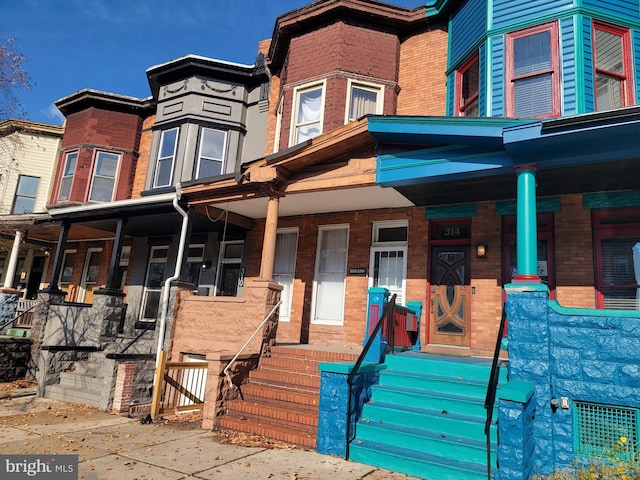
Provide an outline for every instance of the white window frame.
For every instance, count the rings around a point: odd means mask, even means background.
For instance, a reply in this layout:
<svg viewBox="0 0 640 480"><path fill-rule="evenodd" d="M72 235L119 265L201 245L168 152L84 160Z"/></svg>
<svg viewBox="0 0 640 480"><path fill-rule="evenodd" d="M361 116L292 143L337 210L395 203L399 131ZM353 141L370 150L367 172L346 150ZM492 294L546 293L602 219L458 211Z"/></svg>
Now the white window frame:
<svg viewBox="0 0 640 480"><path fill-rule="evenodd" d="M199 269L198 277L197 281L195 285L197 290L199 284L202 267L204 261L205 251L205 243L198 243L196 244L189 244L187 250L187 255L186 264L197 264L197 268ZM190 254L191 250L200 249L200 254L194 256Z"/></svg>
<svg viewBox="0 0 640 480"><path fill-rule="evenodd" d="M272 153L277 153L279 150L281 130L282 130L282 119L284 107L284 95L280 99L276 112L276 122L274 136L274 141L273 146Z"/></svg>
<svg viewBox="0 0 640 480"><path fill-rule="evenodd" d="M399 305L403 305L406 298L406 289L408 245L408 221L403 220L391 221L374 222L372 230L372 246L370 252L370 260L368 282L368 288L376 286L374 277L375 257L376 253L384 252L403 251L403 261L402 284L400 289L393 289L383 285L383 288L387 288L391 294L397 294L397 301ZM379 240L379 236L380 230L387 228L397 228L402 227L407 229L407 241L396 241L384 242Z"/></svg>
<svg viewBox="0 0 640 480"><path fill-rule="evenodd" d="M68 249L64 251L62 260L60 273L58 279L58 285L70 285L71 281L67 282L63 282L62 280L64 272L64 268L67 260L68 255L74 254L73 255L77 254L77 249ZM74 266L71 266L72 270L71 277L73 276L73 272ZM75 263L75 258L74 260L74 265Z"/></svg>
<svg viewBox="0 0 640 480"><path fill-rule="evenodd" d="M350 224L336 224L334 225L322 225L318 227L317 245L313 287L311 323L318 325L323 325L344 326L344 310L346 294L346 279L348 260L348 253L350 230ZM346 230L346 248L344 262L344 272L335 272L334 275L342 275L342 293L341 298L334 298L334 302L341 302L339 320L324 319L318 318L318 308L317 304L320 299L319 290L322 286L319 284L320 266L323 252L322 249L322 241L324 233L333 230Z"/></svg>
<svg viewBox="0 0 640 480"><path fill-rule="evenodd" d="M158 146L158 150L155 166L153 186L155 188L170 186L173 184L173 180L179 135L179 127L175 127L169 129L163 130L160 135ZM173 151L171 156L161 157L163 142L165 134L174 130L176 131L176 135L173 147ZM158 178L160 171L161 162L170 161L171 165L169 182L166 184L158 185Z"/></svg>
<svg viewBox="0 0 640 480"><path fill-rule="evenodd" d="M81 303L85 300L88 289L93 286L97 285L97 277L95 281L91 281L88 279L89 275L89 271L91 260L93 255L101 253L104 250L100 247L93 247L86 250L85 258L83 264L83 269L80 282L77 301Z"/></svg>
<svg viewBox="0 0 640 480"><path fill-rule="evenodd" d="M357 80L349 78L347 83L347 87L345 115L344 123L346 124L358 119L356 118L350 118L351 102L353 89L356 88L361 90L373 92L377 94L375 112L369 112L369 114L381 115L384 110L384 86L379 84Z"/></svg>
<svg viewBox="0 0 640 480"><path fill-rule="evenodd" d="M326 80L307 84L296 87L293 90L293 96L290 133L289 146L292 146L302 142L298 142L298 128L318 122L319 122L319 135L323 133L325 101L326 97ZM298 121L298 113L301 94L317 89L321 89L321 100L320 115L319 119L312 122L308 122L304 124L300 124Z"/></svg>
<svg viewBox="0 0 640 480"><path fill-rule="evenodd" d="M75 172L77 166L77 162L79 155L79 151L74 151L66 153L64 167L62 171L62 174L58 191L58 201L68 201L70 197L73 185L73 180ZM72 157L73 157L73 167L68 175L67 173L68 168ZM63 198L63 188L68 184L68 190L66 193L66 197Z"/></svg>
<svg viewBox="0 0 640 480"><path fill-rule="evenodd" d="M291 316L291 310L295 277L295 272L297 257L299 234L299 230L296 226L292 228L283 228L277 230L277 235L296 234L295 250L293 252L293 272L277 272L274 267L273 280L283 286L283 289L281 293L281 299L282 301L279 312L279 321L284 322L290 322ZM290 276L290 281L280 282L283 280L289 280Z"/></svg>
<svg viewBox="0 0 640 480"><path fill-rule="evenodd" d="M200 174L201 166L203 160L213 161L221 163L220 174L218 175L222 175L225 173L227 152L228 136L228 131L215 128L206 127L202 127L200 131L196 173L196 179L201 178ZM202 152L204 142L204 136L206 131L218 132L224 135L221 158L205 157Z"/></svg>
<svg viewBox="0 0 640 480"><path fill-rule="evenodd" d="M153 322L157 321L157 318L144 317L147 303L148 295L151 292L159 292L160 294L158 302L158 314L161 303L162 305L163 286L165 278L159 282L162 284L158 287L148 287L147 285L149 278L149 273L152 263L165 263L165 268L164 277L166 277L166 268L168 264L170 246L166 245L157 245L155 246L151 246L149 254L149 258L146 269L144 284L143 295L140 312L140 321L153 323ZM154 252L158 250L166 250L166 256L154 258Z"/></svg>
<svg viewBox="0 0 640 480"><path fill-rule="evenodd" d="M106 200L96 200L92 198L94 189L95 180L98 178L111 179L113 183L112 186L110 199L105 201L108 202L113 201L116 189L117 181L121 164L121 156L120 154L103 150L98 150L95 155L89 195L89 201L99 202L103 202ZM113 177L98 174L97 170L98 166L98 161L101 154L117 157L117 165Z"/></svg>

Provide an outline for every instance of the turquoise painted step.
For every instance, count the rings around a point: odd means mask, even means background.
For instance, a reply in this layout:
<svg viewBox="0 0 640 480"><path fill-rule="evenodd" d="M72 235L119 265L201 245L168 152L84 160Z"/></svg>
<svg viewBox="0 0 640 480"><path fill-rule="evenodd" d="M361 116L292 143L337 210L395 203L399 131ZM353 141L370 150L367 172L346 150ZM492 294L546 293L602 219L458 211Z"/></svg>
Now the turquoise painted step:
<svg viewBox="0 0 640 480"><path fill-rule="evenodd" d="M411 388L416 390L433 391L438 391L442 393L452 394L482 399L483 403L486 395L487 385L487 381L467 380L454 376L449 377L444 376L414 373L408 373L392 370L382 370L380 373L379 385Z"/></svg>
<svg viewBox="0 0 640 480"><path fill-rule="evenodd" d="M411 373L428 374L434 375L453 376L461 379L488 382L491 369L491 359L468 357L459 357L434 355L418 352L404 352L393 355L386 355L385 362L389 370L398 370ZM505 383L507 380L507 368L500 368L500 383Z"/></svg>
<svg viewBox="0 0 640 480"><path fill-rule="evenodd" d="M481 441L486 439L484 432L485 420L481 418L447 413L442 411L419 408L420 407L393 404L381 402L369 403L364 405L360 422L365 422L398 425L425 429L445 435L453 435ZM494 428L491 432L492 443L498 439Z"/></svg>
<svg viewBox="0 0 640 480"><path fill-rule="evenodd" d="M482 464L486 463L486 442L457 436L447 436L424 429L371 422L359 422L357 426L358 440L382 443L383 438L385 444L408 449L415 449L419 447L421 451L437 454L448 461L452 460L472 462ZM492 451L497 451L497 445L492 445Z"/></svg>
<svg viewBox="0 0 640 480"><path fill-rule="evenodd" d="M449 394L433 391L429 391L385 385L374 385L372 388L372 395L371 402L375 402L396 403L402 405L412 405L419 406L423 408L445 410L451 413L486 418L486 411L484 407L484 398L473 397L469 397L461 395ZM494 415L497 419L497 406L494 410Z"/></svg>
<svg viewBox="0 0 640 480"><path fill-rule="evenodd" d="M429 480L486 480L486 466L470 462L449 461L431 454L419 451L362 440L356 440L350 444L350 451L349 458L354 461Z"/></svg>

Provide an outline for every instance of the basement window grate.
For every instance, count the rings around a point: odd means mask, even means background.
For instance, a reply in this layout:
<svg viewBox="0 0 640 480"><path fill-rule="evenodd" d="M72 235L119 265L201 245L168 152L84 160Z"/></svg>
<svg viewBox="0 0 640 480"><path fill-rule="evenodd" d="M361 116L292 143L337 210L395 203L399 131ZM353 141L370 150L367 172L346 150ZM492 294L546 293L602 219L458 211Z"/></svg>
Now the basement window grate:
<svg viewBox="0 0 640 480"><path fill-rule="evenodd" d="M582 402L575 402L574 415L574 446L576 455L583 458L609 460L632 461L640 460L638 447L638 409Z"/></svg>

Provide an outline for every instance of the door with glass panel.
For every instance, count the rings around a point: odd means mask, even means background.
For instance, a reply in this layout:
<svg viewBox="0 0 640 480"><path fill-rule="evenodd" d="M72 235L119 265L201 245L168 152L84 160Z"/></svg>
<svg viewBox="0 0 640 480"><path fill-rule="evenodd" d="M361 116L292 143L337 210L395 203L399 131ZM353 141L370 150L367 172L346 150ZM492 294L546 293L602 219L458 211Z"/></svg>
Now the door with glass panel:
<svg viewBox="0 0 640 480"><path fill-rule="evenodd" d="M396 294L396 303L401 305L405 304L406 273L407 267L407 240L408 226L406 221L399 222L377 222L373 224L372 242L369 271L370 275L369 287L387 288L391 295Z"/></svg>
<svg viewBox="0 0 640 480"><path fill-rule="evenodd" d="M151 248L147 270L141 315L141 320L152 322L157 320L160 306L163 285L165 278L169 247L167 246L152 246Z"/></svg>
<svg viewBox="0 0 640 480"><path fill-rule="evenodd" d="M243 250L244 245L242 241L229 241L221 243L220 252L217 269L216 286L215 296L236 296L238 292L238 288L243 280L241 267Z"/></svg>
<svg viewBox="0 0 640 480"><path fill-rule="evenodd" d="M93 293L97 285L99 270L102 259L102 248L89 248L86 253L81 280L78 293L78 302L92 304L94 297Z"/></svg>
<svg viewBox="0 0 640 480"><path fill-rule="evenodd" d="M281 293L281 304L279 310L279 321L284 322L290 322L291 308L297 251L298 233L297 229L278 230L276 241L276 247L273 278L277 282L284 287Z"/></svg>
<svg viewBox="0 0 640 480"><path fill-rule="evenodd" d="M313 304L312 323L334 325L343 325L346 272L349 226L322 226L319 231L315 273Z"/></svg>

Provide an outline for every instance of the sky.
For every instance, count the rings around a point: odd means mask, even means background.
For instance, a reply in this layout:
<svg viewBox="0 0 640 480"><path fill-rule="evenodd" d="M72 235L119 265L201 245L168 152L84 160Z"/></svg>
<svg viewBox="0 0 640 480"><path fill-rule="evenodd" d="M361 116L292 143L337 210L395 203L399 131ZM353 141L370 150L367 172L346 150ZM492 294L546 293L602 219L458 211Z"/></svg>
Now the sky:
<svg viewBox="0 0 640 480"><path fill-rule="evenodd" d="M31 79L32 87L15 92L25 112L25 118L32 121L61 125L64 119L53 103L79 90L92 89L141 98L151 96L146 74L147 68L190 54L238 63L252 65L256 58L258 41L271 37L276 17L307 4L312 0L0 0L0 44L10 38L15 40L14 47L28 59L24 65ZM424 0L385 0L391 4L412 8L423 4Z"/></svg>

